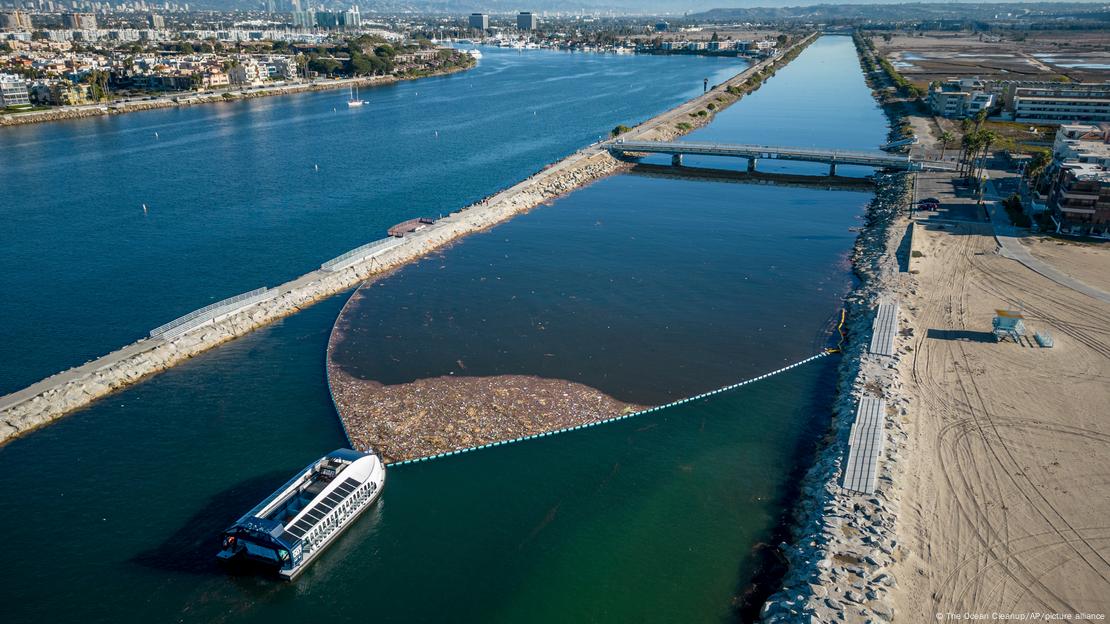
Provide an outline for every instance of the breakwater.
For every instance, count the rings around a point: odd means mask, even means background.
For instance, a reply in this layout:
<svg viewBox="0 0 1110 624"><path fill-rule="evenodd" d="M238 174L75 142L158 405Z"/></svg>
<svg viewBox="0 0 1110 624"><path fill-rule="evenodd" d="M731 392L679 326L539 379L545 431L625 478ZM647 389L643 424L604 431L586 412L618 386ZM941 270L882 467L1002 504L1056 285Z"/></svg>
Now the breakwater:
<svg viewBox="0 0 1110 624"><path fill-rule="evenodd" d="M234 338L296 312L325 297L345 290L367 279L411 261L466 234L485 229L512 216L603 177L623 167L596 144L579 151L506 190L451 215L433 226L406 238L405 244L337 271L315 270L271 289L275 295L168 341L154 338L142 340L81 366L60 373L0 399L0 441L43 425L98 398ZM816 38L815 33L803 39L781 57L750 67L712 90L633 128L626 136L644 139L669 139L709 122L715 112L740 98L753 75L767 76Z"/></svg>
<svg viewBox="0 0 1110 624"><path fill-rule="evenodd" d="M791 527L792 543L779 546L790 567L780 590L765 602L760 613L764 622L794 622L804 618L826 621L847 617L849 621L894 621L895 613L891 591L898 584L890 568L907 553L897 537L896 527L901 501L894 484L901 474L901 448L906 438L910 402L897 364L905 353L898 340L892 359L868 353L876 305L891 299L900 279L897 255L905 234L903 215L910 199L912 173L879 176L876 197L868 209L867 222L857 241L853 256L853 269L861 283L846 300L846 334L831 425L814 463L804 478ZM887 411L883 417L885 447L881 455L875 492L868 494L847 491L842 485L856 409L863 395L886 399ZM891 124L890 140L901 138L905 121L900 108L883 106ZM865 50L857 50L866 66Z"/></svg>
<svg viewBox="0 0 1110 624"><path fill-rule="evenodd" d="M0 114L0 127L89 118L158 109L216 103L225 103L234 101L300 93L357 87L382 86L406 80L452 74L469 69L469 67L455 67L426 74L410 76L378 76L297 83L278 86L210 93L183 92L150 100L61 107L23 113Z"/></svg>

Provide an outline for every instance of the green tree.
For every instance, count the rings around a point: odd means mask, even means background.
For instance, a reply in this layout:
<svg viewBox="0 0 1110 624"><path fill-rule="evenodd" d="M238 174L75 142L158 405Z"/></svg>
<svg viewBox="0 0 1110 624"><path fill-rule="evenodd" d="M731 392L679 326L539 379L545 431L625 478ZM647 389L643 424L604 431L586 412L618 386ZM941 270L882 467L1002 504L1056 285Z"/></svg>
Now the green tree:
<svg viewBox="0 0 1110 624"><path fill-rule="evenodd" d="M943 131L940 137L942 144L941 156L941 160L944 160L946 149L948 144L952 143L955 139L954 135L948 131Z"/></svg>
<svg viewBox="0 0 1110 624"><path fill-rule="evenodd" d="M188 42L183 42L177 46L178 51L186 55L191 55L195 53L194 47Z"/></svg>
<svg viewBox="0 0 1110 624"><path fill-rule="evenodd" d="M985 130L980 132L980 147L979 168L976 177L981 179L986 165L986 159L989 155L991 146L999 140L1000 136L993 131Z"/></svg>
<svg viewBox="0 0 1110 624"><path fill-rule="evenodd" d="M109 93L108 88L109 76L108 72L102 70L94 69L85 76L82 81L90 85L90 90L94 101L101 101L107 99Z"/></svg>
<svg viewBox="0 0 1110 624"><path fill-rule="evenodd" d="M310 61L308 64L309 69L318 73L330 76L342 68L342 63L336 59L330 58L317 58Z"/></svg>
<svg viewBox="0 0 1110 624"><path fill-rule="evenodd" d="M1024 172L1025 177L1029 179L1034 186L1038 178L1044 173L1048 166L1052 161L1052 153L1046 150L1042 150L1035 154Z"/></svg>
<svg viewBox="0 0 1110 624"><path fill-rule="evenodd" d="M975 129L978 131L982 126L987 117L988 111L984 109L979 110L974 117Z"/></svg>
<svg viewBox="0 0 1110 624"><path fill-rule="evenodd" d="M350 60L350 70L353 75L368 75L374 72L374 66L368 57L363 54L352 54Z"/></svg>

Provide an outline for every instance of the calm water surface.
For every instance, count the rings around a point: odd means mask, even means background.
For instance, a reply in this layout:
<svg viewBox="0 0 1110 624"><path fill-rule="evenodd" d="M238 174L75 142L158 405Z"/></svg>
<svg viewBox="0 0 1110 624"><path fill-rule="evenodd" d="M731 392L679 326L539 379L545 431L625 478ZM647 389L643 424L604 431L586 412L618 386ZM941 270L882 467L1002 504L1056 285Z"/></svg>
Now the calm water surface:
<svg viewBox="0 0 1110 624"><path fill-rule="evenodd" d="M717 388L803 358L825 346L825 333L850 285L847 254L856 236L852 231L871 194L625 176L611 177L484 233L467 238L441 254L409 266L362 290L341 319L342 337L333 352L333 361L355 376L391 384L444 375L475 376L518 374L570 380L592 386L624 402L656 405Z"/></svg>
<svg viewBox="0 0 1110 624"><path fill-rule="evenodd" d="M511 184L595 139L617 124L641 121L702 91L703 76L717 83L747 66L735 59L590 55L540 51L523 53L493 48L473 71L365 90L369 106L348 110L346 91L338 90L4 129L0 134L1 223L0 288L5 294L0 339L18 358L0 358L0 395L129 343L158 325L215 300L296 277L332 257L384 235L387 227L410 217L447 213Z"/></svg>
<svg viewBox="0 0 1110 624"><path fill-rule="evenodd" d="M0 583L5 589L5 622L291 622L372 619L385 622L496 621L717 621L729 618L731 600L752 577L752 548L772 535L799 465L826 421L837 359L827 358L725 396L621 423L392 471L381 502L293 585L222 576L212 566L220 530L305 463L345 442L330 404L323 371L325 341L345 297L337 296L132 387L0 449L0 531L9 536ZM111 331L135 332L162 319L149 308L171 290L184 309L195 307L205 284L225 286L220 296L280 277L365 240L367 232L346 226L360 209L370 230L398 219L371 215L380 205L346 190L358 175L308 187L307 163L318 159L327 173L326 146L340 145L343 161L372 167L422 168L424 160L384 152L354 132L326 132L331 94L313 94L281 104L281 98L260 101L257 116L232 107L158 112L150 120L199 114L206 122L179 125L181 145L197 145L196 157L156 163L157 150L140 159L97 157L91 145L100 133L110 145L128 141L114 124L139 122L143 115L0 134L30 144L67 131L82 149L53 148L58 168L40 160L47 176L67 176L71 201L120 192L91 173L123 161L150 188L178 184L214 198L228 192L244 226L227 229L212 202L195 202L204 215L190 229L212 229L210 240L177 233L140 237L117 214L99 224L80 211L58 212L65 201L23 185L18 192L52 202L58 217L49 225L17 210L18 232L35 235L36 247L76 261L42 268L39 281L85 294L69 319L102 350L123 344ZM773 247L758 237L777 234L782 255L815 253L822 261L799 260L795 272L769 285L763 297L793 308L810 306L782 336L790 348L804 353L836 304L822 294L794 294L808 265L819 280L843 283L847 276L833 267L852 242L843 228L865 199L850 193L618 178L585 190L521 219L509 242L547 224L562 236L609 201L613 224L629 221L623 193L696 197L736 208L707 211L716 221L774 219L773 208L827 222L827 227L727 227L712 248L729 255L721 275L759 274L753 250ZM720 116L717 124L768 125L767 110L793 105L793 88L828 81L846 98L866 89L848 39L825 37L754 95ZM471 171L489 182L466 192L429 182L394 211L401 216L462 203L515 180L505 162L516 158L470 145L459 158L490 159ZM270 184L206 164L224 157L214 144L251 132L253 127L306 127L256 155L280 167ZM25 284L5 318L6 353L23 353L32 333L56 337L49 305L59 293L30 298ZM808 116L784 121L810 124L806 137L853 127L860 144L881 142L886 123L872 104L865 119L814 98ZM738 344L730 359L765 370L789 354L730 335ZM466 87L466 78L397 86L428 98ZM8 359L11 368L60 367L58 355L80 352L61 347L52 355ZM504 88L528 92L536 78L513 56L493 79L515 70L530 78ZM675 57L626 79L655 87ZM762 326L724 293L722 303L737 326ZM159 258L165 280L136 264L134 279L118 280L118 268ZM469 240L448 251L448 270L469 270L468 255ZM556 77L585 57L538 55ZM570 80L550 82L535 100L558 105ZM699 83L707 64L675 69L671 81ZM92 293L136 302L131 309L94 306ZM658 266L644 271L645 285L674 283ZM582 130L554 153L587 142L595 130ZM594 124L602 129L636 116L611 113ZM393 125L398 134L423 123L414 115ZM566 266L595 250L567 247ZM518 280L513 258L498 265L498 272ZM6 158L3 171L39 172ZM182 180L159 178L157 166L173 168ZM446 104L443 114L464 125L469 120ZM220 125L220 114L232 114L238 131ZM80 234L102 241L93 255ZM26 244L18 269L26 272L30 243ZM224 278L247 274L233 289ZM254 172L255 162L229 161ZM704 268L687 266L691 281ZM293 109L319 105L313 115ZM405 375L425 374L415 363ZM136 173L145 158L150 174Z"/></svg>

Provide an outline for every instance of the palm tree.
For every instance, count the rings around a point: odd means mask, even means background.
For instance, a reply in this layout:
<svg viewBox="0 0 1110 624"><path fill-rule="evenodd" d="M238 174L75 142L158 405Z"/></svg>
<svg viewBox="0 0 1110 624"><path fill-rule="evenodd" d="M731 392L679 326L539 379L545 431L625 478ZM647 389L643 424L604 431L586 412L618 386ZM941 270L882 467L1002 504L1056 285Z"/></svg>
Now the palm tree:
<svg viewBox="0 0 1110 624"><path fill-rule="evenodd" d="M991 145L999 139L999 135L994 132L989 130L980 131L981 151L981 155L979 161L978 178L981 178L985 169L985 161L987 156L988 156Z"/></svg>
<svg viewBox="0 0 1110 624"><path fill-rule="evenodd" d="M943 131L940 136L942 142L941 159L943 162L945 155L947 145L954 141L955 137L951 132L947 131Z"/></svg>
<svg viewBox="0 0 1110 624"><path fill-rule="evenodd" d="M978 130L981 128L983 123L986 119L988 111L984 108L977 112L975 116L975 129Z"/></svg>
<svg viewBox="0 0 1110 624"><path fill-rule="evenodd" d="M1040 178L1041 173L1045 173L1049 163L1052 162L1052 152L1045 151L1037 153L1029 163L1028 167L1026 167L1026 176L1031 182Z"/></svg>
<svg viewBox="0 0 1110 624"><path fill-rule="evenodd" d="M970 175L970 169L969 164L972 159L972 155L978 148L979 144L978 133L974 132L964 134L961 140L961 152L958 159L958 168L961 176Z"/></svg>

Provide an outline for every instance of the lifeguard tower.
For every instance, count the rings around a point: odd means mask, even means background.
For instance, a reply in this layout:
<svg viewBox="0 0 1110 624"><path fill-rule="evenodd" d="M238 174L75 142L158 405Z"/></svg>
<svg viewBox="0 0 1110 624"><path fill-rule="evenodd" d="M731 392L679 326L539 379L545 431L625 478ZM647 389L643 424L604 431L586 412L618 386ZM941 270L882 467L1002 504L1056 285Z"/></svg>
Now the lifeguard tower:
<svg viewBox="0 0 1110 624"><path fill-rule="evenodd" d="M1025 333L1024 316L1019 312L1008 310L996 309L996 315L992 322L993 328L993 333L997 341L1001 342L1008 337L1016 343L1020 343L1020 339Z"/></svg>

